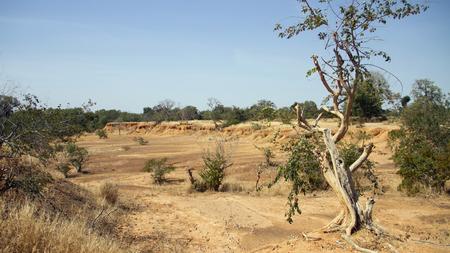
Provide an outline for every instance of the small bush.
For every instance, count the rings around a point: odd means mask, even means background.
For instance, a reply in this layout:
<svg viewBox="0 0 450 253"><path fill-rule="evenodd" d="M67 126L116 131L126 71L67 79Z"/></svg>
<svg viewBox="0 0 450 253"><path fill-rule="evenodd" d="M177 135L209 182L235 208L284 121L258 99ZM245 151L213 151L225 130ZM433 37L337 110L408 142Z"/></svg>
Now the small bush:
<svg viewBox="0 0 450 253"><path fill-rule="evenodd" d="M260 185L260 181L263 173L268 170L272 168L277 168L275 167L279 165L271 159L275 158L275 156L271 148L267 147L263 148L255 147L258 149L262 151L264 155L264 161L259 164L256 170L256 175L255 190L258 191L262 190L264 186L264 184Z"/></svg>
<svg viewBox="0 0 450 253"><path fill-rule="evenodd" d="M426 193L439 193L443 192L446 180L450 180L450 143L446 146L440 146L436 145L430 140L419 134L413 134L402 132L406 130L392 130L389 135L394 151L393 160L400 167L398 174L402 176L402 181L397 190L406 192L409 195L414 195L421 192Z"/></svg>
<svg viewBox="0 0 450 253"><path fill-rule="evenodd" d="M67 153L67 157L70 164L76 168L77 172L81 173L83 169L85 164L88 159L88 151L84 148L78 146L74 143L68 143L65 148L65 152Z"/></svg>
<svg viewBox="0 0 450 253"><path fill-rule="evenodd" d="M165 175L175 170L175 167L167 164L167 158L163 158L159 159L151 159L147 161L143 169L145 172L149 172L152 173L152 176L155 184L161 184L166 181Z"/></svg>
<svg viewBox="0 0 450 253"><path fill-rule="evenodd" d="M148 144L148 141L146 140L142 137L135 137L134 140L135 141L139 144L141 145L145 145Z"/></svg>
<svg viewBox="0 0 450 253"><path fill-rule="evenodd" d="M203 161L204 165L202 170L198 173L208 189L211 190L218 191L221 185L225 175L225 169L232 165L228 162L228 159L223 142L217 142L214 152L207 151L203 156Z"/></svg>
<svg viewBox="0 0 450 253"><path fill-rule="evenodd" d="M105 200L108 204L114 205L117 203L119 194L119 190L117 185L107 182L100 186L100 197Z"/></svg>
<svg viewBox="0 0 450 253"><path fill-rule="evenodd" d="M261 130L263 127L261 124L257 123L251 123L251 129L255 131Z"/></svg>
<svg viewBox="0 0 450 253"><path fill-rule="evenodd" d="M95 131L95 134L101 139L107 139L108 137L107 132L103 129L99 129Z"/></svg>

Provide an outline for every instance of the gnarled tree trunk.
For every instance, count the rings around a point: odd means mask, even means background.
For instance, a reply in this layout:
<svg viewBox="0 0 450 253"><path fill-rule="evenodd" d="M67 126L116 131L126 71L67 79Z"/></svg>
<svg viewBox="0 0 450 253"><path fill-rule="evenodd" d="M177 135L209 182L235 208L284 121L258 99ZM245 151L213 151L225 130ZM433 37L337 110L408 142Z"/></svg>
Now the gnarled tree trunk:
<svg viewBox="0 0 450 253"><path fill-rule="evenodd" d="M323 155L321 160L323 173L326 180L336 194L342 209L337 216L326 226L322 229L326 232L341 231L345 231L347 235L351 235L355 231L364 226L372 229L372 220L371 215L374 202L372 198L367 201L365 209L362 209L359 199L352 177L352 167L354 170L361 166L355 163L363 163L359 160L366 160L360 158L351 166L346 166L343 160L340 156L335 143L333 140L330 129L323 129L323 137L327 149L327 153ZM367 153L366 149L362 156L363 156ZM370 144L370 150L372 147Z"/></svg>

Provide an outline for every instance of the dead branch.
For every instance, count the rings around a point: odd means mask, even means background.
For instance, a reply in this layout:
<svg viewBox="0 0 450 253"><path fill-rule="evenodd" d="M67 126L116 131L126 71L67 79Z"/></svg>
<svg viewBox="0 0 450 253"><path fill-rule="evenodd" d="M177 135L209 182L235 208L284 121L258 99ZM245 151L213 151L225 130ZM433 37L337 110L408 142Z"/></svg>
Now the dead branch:
<svg viewBox="0 0 450 253"><path fill-rule="evenodd" d="M193 176L192 170L193 170L192 168L188 168L187 171L188 176L191 183L193 185L195 184L196 180Z"/></svg>
<svg viewBox="0 0 450 253"><path fill-rule="evenodd" d="M316 119L314 124L313 127L317 127L319 122L323 115L323 112L321 112Z"/></svg>
<svg viewBox="0 0 450 253"><path fill-rule="evenodd" d="M370 143L364 147L364 150L360 157L352 164L349 167L350 172L353 172L357 170L367 159L371 153L374 147L373 143Z"/></svg>
<svg viewBox="0 0 450 253"><path fill-rule="evenodd" d="M312 129L312 128L305 118L304 115L303 110L298 103L296 103L295 108L297 116L297 118L298 126L305 129L306 130L311 131Z"/></svg>

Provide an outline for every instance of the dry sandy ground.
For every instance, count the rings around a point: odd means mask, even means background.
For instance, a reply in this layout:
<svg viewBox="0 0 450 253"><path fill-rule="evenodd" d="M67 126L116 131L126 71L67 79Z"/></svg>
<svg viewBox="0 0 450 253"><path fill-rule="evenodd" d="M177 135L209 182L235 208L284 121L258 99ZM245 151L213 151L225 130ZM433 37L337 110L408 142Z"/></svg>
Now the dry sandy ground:
<svg viewBox="0 0 450 253"><path fill-rule="evenodd" d="M194 193L190 192L186 174L186 168L200 169L202 152L213 144L218 135L214 133L183 132L132 134L121 131L121 135L111 133L109 139L101 140L92 135L81 137L79 144L89 149L91 156L86 174L72 178L72 181L95 192L104 181L119 184L121 200L129 202L135 206L120 227L120 235L129 240L136 249L148 252L352 252L351 247L337 234L321 235L322 239L318 241L306 241L301 234L317 230L331 220L337 213L338 204L332 192L322 192L312 195L301 196L301 206L303 213L295 217L293 225L285 222L286 200L289 185L281 184L256 194L254 190L256 166L264 158L255 145L262 146L267 144L271 136L279 126L274 125L264 130L252 130L250 134L239 136L228 142L232 158L233 166L227 171L227 181L244 187L238 192L220 192ZM399 252L450 252L450 198L446 196L429 198L421 197L407 197L395 189L401 179L395 174L396 169L389 158L391 154L386 142L387 131L395 127L386 123L370 123L363 128L373 135L376 149L371 159L377 162L375 170L386 192L377 198L374 213L374 220L393 234L407 238L406 242L390 241ZM169 182L161 186L154 185L150 175L141 171L146 159L166 157L178 168L169 175ZM354 236L360 245L368 247L376 246L383 252L395 252L385 241L365 240L363 232ZM146 145L140 145L132 139L137 136L142 136L150 143ZM233 135L232 130L227 136Z"/></svg>

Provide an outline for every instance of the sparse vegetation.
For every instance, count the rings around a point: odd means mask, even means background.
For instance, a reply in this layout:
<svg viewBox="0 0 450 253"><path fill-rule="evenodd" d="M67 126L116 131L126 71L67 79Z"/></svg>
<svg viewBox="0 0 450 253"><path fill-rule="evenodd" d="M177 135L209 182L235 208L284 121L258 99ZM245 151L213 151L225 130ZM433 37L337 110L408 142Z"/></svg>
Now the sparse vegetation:
<svg viewBox="0 0 450 253"><path fill-rule="evenodd" d="M149 142L142 137L135 137L133 140L137 142L139 145L147 145L148 143Z"/></svg>
<svg viewBox="0 0 450 253"><path fill-rule="evenodd" d="M256 123L252 122L251 125L252 130L257 131L262 129L263 127L260 123Z"/></svg>
<svg viewBox="0 0 450 253"><path fill-rule="evenodd" d="M42 171L38 164L34 165L30 165L19 158L13 158L11 159L0 159L0 195L10 189L17 189L27 194L28 196L33 197L40 194L43 188L48 184L54 180L49 173Z"/></svg>
<svg viewBox="0 0 450 253"><path fill-rule="evenodd" d="M107 182L106 182L101 185L99 190L100 196L101 198L111 205L115 205L118 201L119 194L119 190L117 185Z"/></svg>
<svg viewBox="0 0 450 253"><path fill-rule="evenodd" d="M20 253L25 252L66 252L69 250L71 252L101 253L126 252L119 247L116 241L111 238L101 236L94 232L86 223L86 221L73 217L73 220L66 220L61 217L52 217L42 210L38 210L32 203L27 203L21 207L6 211L3 203L0 203L0 213L2 217L0 221L0 252Z"/></svg>
<svg viewBox="0 0 450 253"><path fill-rule="evenodd" d="M262 151L264 156L264 161L259 164L256 170L256 174L255 191L259 191L263 189L264 184L260 184L261 178L264 172L265 172L272 168L276 168L279 164L275 162L272 160L276 157L275 156L271 148L269 147L260 148L256 146L256 148Z"/></svg>
<svg viewBox="0 0 450 253"><path fill-rule="evenodd" d="M79 173L83 172L84 166L88 159L88 151L84 148L80 147L74 143L70 142L65 146L65 150L67 157L69 163L76 168L77 172Z"/></svg>
<svg viewBox="0 0 450 253"><path fill-rule="evenodd" d="M106 130L102 129L99 129L95 131L95 134L101 139L107 139L108 137Z"/></svg>
<svg viewBox="0 0 450 253"><path fill-rule="evenodd" d="M440 39L450 39L446 33L446 7L416 19L410 26L403 27L404 19L426 12L429 0L298 0L291 3L225 2L211 4L178 2L175 10L170 3L106 4L98 13L76 3L52 5L46 2L29 6L10 0L0 17L0 26L6 39L0 46L6 53L6 76L31 81L40 94L56 94L42 103L35 95L15 93L16 88L0 87L0 252L66 253L161 252L348 252L425 252L444 251L449 248L448 214L450 198L436 195L450 192L450 95L427 79L416 80L410 95L401 97L388 86L399 83L394 89L404 92L401 78L412 75L417 66L401 63L399 77L391 73L387 64L391 59L387 52L377 49L377 40L390 39L391 31L378 33L388 24L399 23L406 33L420 31L432 21L432 31L418 36L406 47L402 45L407 33L395 36L395 55L406 55L396 49L410 50L407 61L428 60L421 66L441 75L446 49ZM318 50L307 59L297 59L306 52L294 52L298 45L292 41L281 47L264 39L263 28L256 25L275 19L293 24L277 24L273 30L266 26L266 36L274 32L281 38L293 38L311 33L302 49ZM113 109L91 111L92 101L77 107L70 106L82 96L103 97L99 109L121 104L131 111L144 107L140 114ZM287 18L259 16L284 10L297 1L297 12ZM298 225L290 226L280 221L284 210L287 223L303 210L308 217L298 218ZM309 58L312 64L305 76L298 72ZM27 39L36 38L36 34L52 35L35 39L31 48ZM224 103L214 98L201 102L208 94L219 97ZM181 101L166 99L154 102L162 96L170 96ZM415 52L412 44L422 46L423 52ZM323 91L310 86L318 81ZM292 93L294 85L300 85L298 94ZM187 171L189 183L179 169ZM234 11L233 20L227 20L230 11ZM71 97L66 106L61 99ZM450 3L431 3L449 7ZM64 105L48 107L56 102Z"/></svg>
<svg viewBox="0 0 450 253"><path fill-rule="evenodd" d="M171 165L167 164L168 159L166 158L162 158L160 159L151 159L147 161L143 169L145 172L149 172L152 173L152 176L155 184L163 184L166 180L166 174L167 174L175 170L175 167Z"/></svg>
<svg viewBox="0 0 450 253"><path fill-rule="evenodd" d="M63 162L58 162L56 165L56 170L57 170L63 174L64 178L67 178L68 176L69 171L70 173L71 168L69 163Z"/></svg>
<svg viewBox="0 0 450 253"><path fill-rule="evenodd" d="M225 182L220 186L219 191L222 192L243 192L248 190L241 184L236 182L235 182Z"/></svg>

